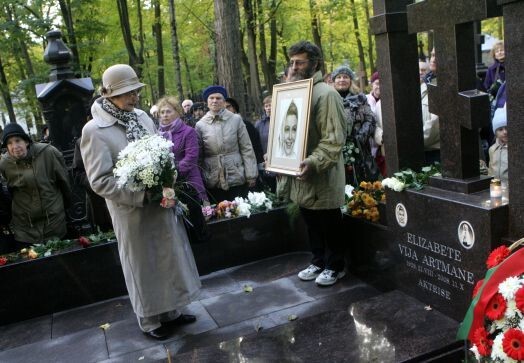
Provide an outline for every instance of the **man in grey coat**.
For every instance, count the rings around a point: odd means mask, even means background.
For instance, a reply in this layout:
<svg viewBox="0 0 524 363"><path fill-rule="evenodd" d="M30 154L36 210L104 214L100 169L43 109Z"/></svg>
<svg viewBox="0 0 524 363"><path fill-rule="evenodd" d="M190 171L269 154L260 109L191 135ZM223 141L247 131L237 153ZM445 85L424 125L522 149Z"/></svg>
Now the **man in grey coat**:
<svg viewBox="0 0 524 363"><path fill-rule="evenodd" d="M82 132L81 151L86 173L93 191L105 198L112 220L118 243L118 249L129 297L140 327L145 334L154 339L164 339L171 335L173 328L178 325L190 323L196 320L194 315L181 314L180 309L190 303L197 294L201 285L198 273L182 218L177 218L170 208L174 203L163 208L158 202L150 202L145 191L133 192L128 189L118 187L113 171L119 152L131 142L157 132L154 123L145 112L134 108L138 100L140 89L145 85L140 83L133 69L127 65L120 64L109 67L103 74L102 97L95 101L91 109L93 118L85 125Z"/></svg>
<svg viewBox="0 0 524 363"><path fill-rule="evenodd" d="M300 41L289 48L288 53L290 60L288 81L296 81L313 77L313 88L309 121L306 157L300 164L301 172L297 178L279 177L278 188L279 195L287 192L291 200L298 204L306 224L313 257L310 266L299 273L298 277L304 281L314 280L317 284L326 286L334 283L345 275L344 252L345 241L339 237L342 219L341 207L344 203L345 176L342 149L346 136L346 125L342 100L334 88L325 83L320 70L323 62L320 49L315 45L307 41Z"/></svg>

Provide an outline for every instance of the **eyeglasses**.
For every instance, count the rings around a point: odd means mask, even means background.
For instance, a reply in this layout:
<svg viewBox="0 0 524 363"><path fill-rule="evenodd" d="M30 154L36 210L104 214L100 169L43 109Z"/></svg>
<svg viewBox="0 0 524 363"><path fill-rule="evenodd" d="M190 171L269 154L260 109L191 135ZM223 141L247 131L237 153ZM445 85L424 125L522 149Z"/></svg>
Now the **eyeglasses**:
<svg viewBox="0 0 524 363"><path fill-rule="evenodd" d="M299 66L299 67L309 62L309 60L290 60L288 64L289 67L293 67L295 65Z"/></svg>
<svg viewBox="0 0 524 363"><path fill-rule="evenodd" d="M123 94L122 95L122 96L126 96L130 97L131 96L140 97L140 91L142 90L138 89L140 90L134 90L127 92Z"/></svg>

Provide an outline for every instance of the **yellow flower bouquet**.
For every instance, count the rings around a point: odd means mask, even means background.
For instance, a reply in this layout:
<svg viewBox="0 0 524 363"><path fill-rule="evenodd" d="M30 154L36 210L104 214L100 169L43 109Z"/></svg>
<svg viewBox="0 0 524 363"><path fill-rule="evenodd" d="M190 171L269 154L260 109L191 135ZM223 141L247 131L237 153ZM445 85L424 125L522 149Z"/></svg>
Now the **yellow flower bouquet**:
<svg viewBox="0 0 524 363"><path fill-rule="evenodd" d="M370 221L375 222L379 221L380 215L378 208L378 203L385 200L385 194L381 181L369 182L362 181L357 189L355 189L347 204L347 211L352 217L363 218Z"/></svg>

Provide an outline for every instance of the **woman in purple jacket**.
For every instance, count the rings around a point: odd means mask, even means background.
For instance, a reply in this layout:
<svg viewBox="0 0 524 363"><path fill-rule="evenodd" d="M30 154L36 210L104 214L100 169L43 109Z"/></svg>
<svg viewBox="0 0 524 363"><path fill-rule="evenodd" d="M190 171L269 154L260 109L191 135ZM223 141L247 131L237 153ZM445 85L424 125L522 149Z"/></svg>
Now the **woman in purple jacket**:
<svg viewBox="0 0 524 363"><path fill-rule="evenodd" d="M189 212L189 219L190 225L186 224L191 242L203 242L208 239L208 233L206 223L202 213L201 204L209 205L207 194L205 189L199 164L199 154L200 150L197 132L191 127L185 124L182 119L183 110L176 97L170 96L164 96L157 103L159 118L159 132L165 138L173 142L172 152L174 153L175 162L178 172L178 177L177 181L183 185L182 190L178 194L179 199L188 206Z"/></svg>

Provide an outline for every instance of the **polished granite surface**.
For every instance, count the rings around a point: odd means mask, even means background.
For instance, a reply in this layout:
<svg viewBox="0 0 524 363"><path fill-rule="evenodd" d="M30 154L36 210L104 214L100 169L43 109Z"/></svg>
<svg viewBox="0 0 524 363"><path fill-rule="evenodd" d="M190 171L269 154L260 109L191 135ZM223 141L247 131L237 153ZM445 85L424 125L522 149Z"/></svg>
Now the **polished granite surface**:
<svg viewBox="0 0 524 363"><path fill-rule="evenodd" d="M168 353L174 362L404 362L453 343L457 327L456 322L399 291L374 287L369 283L378 277L369 276L368 283L350 274L331 287L323 288L297 278L295 273L308 264L310 256L304 252L295 252L216 272L202 277L203 287L198 299L185 308L185 312L197 315L197 323L179 328L169 340L160 342L147 338L139 330L129 302L126 296L10 325L0 326L0 362L166 362ZM243 292L246 285L253 288L252 293ZM98 326L107 323L111 326L105 331Z"/></svg>

